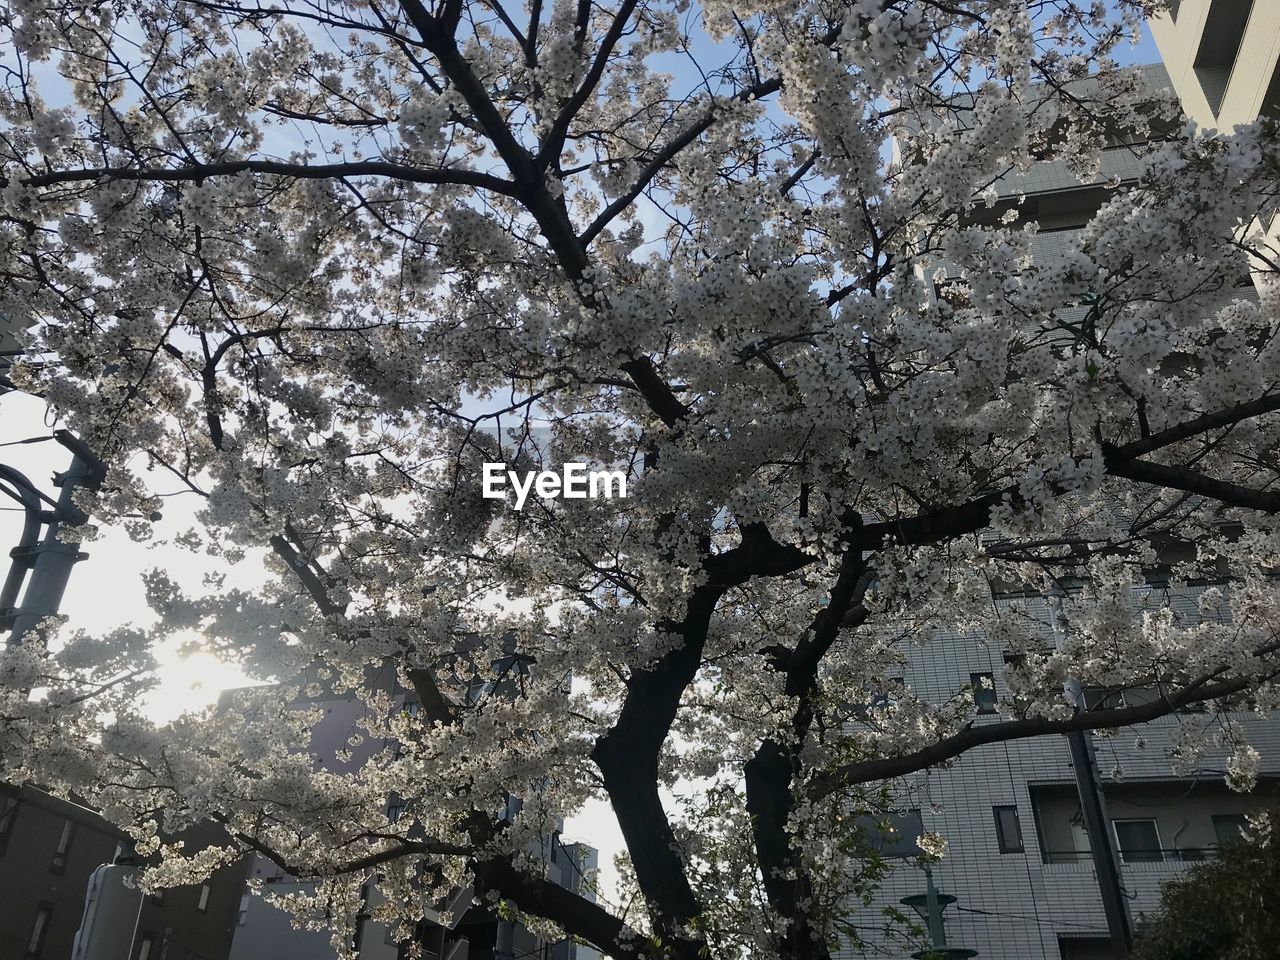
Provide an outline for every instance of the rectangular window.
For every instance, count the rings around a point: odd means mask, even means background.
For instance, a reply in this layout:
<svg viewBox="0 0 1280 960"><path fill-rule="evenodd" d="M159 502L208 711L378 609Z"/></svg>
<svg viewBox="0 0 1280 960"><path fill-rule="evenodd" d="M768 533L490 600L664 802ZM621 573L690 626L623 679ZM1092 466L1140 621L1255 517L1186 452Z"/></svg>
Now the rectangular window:
<svg viewBox="0 0 1280 960"><path fill-rule="evenodd" d="M154 942L154 934L147 932L142 938L138 948L135 960L148 960L152 957Z"/></svg>
<svg viewBox="0 0 1280 960"><path fill-rule="evenodd" d="M1212 815L1212 822L1218 846L1222 847L1230 844L1240 842L1247 825L1246 816L1238 814L1231 814L1227 815Z"/></svg>
<svg viewBox="0 0 1280 960"><path fill-rule="evenodd" d="M0 797L0 857L6 852L10 836L12 835L14 826L18 813L19 802L18 798L11 796Z"/></svg>
<svg viewBox="0 0 1280 960"><path fill-rule="evenodd" d="M50 867L50 872L57 874L65 872L67 861L75 833L75 825L73 821L67 819L63 825Z"/></svg>
<svg viewBox="0 0 1280 960"><path fill-rule="evenodd" d="M52 904L42 903L38 906L29 936L26 954L26 958L38 958L43 950L53 909Z"/></svg>
<svg viewBox="0 0 1280 960"><path fill-rule="evenodd" d="M387 812L387 818L392 823L397 822L404 814L406 806L403 802L394 802L388 805Z"/></svg>
<svg viewBox="0 0 1280 960"><path fill-rule="evenodd" d="M200 890L196 909L201 912L207 912L210 888L207 884L203 884Z"/></svg>
<svg viewBox="0 0 1280 960"><path fill-rule="evenodd" d="M976 711L980 714L995 714L997 710L997 700L993 674L990 672L970 673L970 679Z"/></svg>
<svg viewBox="0 0 1280 960"><path fill-rule="evenodd" d="M1024 851L1024 846L1017 807L1014 805L994 806L993 811L995 822L999 849L1001 853L1020 853Z"/></svg>
<svg viewBox="0 0 1280 960"><path fill-rule="evenodd" d="M247 921L250 904L250 894L242 894L239 907L239 913L237 922L237 926L244 926Z"/></svg>
<svg viewBox="0 0 1280 960"><path fill-rule="evenodd" d="M366 884L361 891L362 908L356 917L355 927L352 940L352 950L358 954L361 950L365 927L369 916L368 911L368 898L369 888Z"/></svg>
<svg viewBox="0 0 1280 960"><path fill-rule="evenodd" d="M1155 819L1118 819L1112 821L1118 847L1123 861L1128 863L1149 862L1162 862L1164 858Z"/></svg>

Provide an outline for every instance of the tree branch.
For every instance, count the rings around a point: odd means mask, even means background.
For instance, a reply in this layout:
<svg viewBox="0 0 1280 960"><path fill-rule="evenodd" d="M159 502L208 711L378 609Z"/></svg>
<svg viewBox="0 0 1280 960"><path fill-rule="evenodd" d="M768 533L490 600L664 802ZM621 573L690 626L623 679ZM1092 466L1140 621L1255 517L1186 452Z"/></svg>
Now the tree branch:
<svg viewBox="0 0 1280 960"><path fill-rule="evenodd" d="M172 167L142 167L138 168L104 167L58 171L19 178L26 186L47 187L76 182L105 180L156 181L194 181L245 173L267 174L299 179L333 179L358 176L375 176L427 184L451 184L481 188L510 196L515 196L515 184L492 175L467 169L426 169L380 160L356 161L332 164L297 164L268 160L237 161ZM5 178L0 178L0 186L8 182Z"/></svg>
<svg viewBox="0 0 1280 960"><path fill-rule="evenodd" d="M523 911L555 922L570 934L587 941L610 956L624 960L647 956L647 940L607 910L575 893L548 880L516 869L508 860L494 858L475 863L474 869L480 891L493 890L512 901Z"/></svg>
<svg viewBox="0 0 1280 960"><path fill-rule="evenodd" d="M1052 734L1124 727L1157 719L1184 707L1237 694L1257 684L1260 677L1250 676L1211 684L1202 680L1179 691L1144 704L1128 707L1081 712L1065 719L1032 718L972 726L913 753L901 756L848 763L811 779L805 789L811 800L820 800L846 786L898 777L943 763L979 746Z"/></svg>
<svg viewBox="0 0 1280 960"><path fill-rule="evenodd" d="M1112 475L1167 488L1178 489L1201 495L1234 506L1270 513L1280 512L1280 492L1260 490L1206 476L1186 467L1170 466L1143 460L1114 458L1108 453L1108 472Z"/></svg>

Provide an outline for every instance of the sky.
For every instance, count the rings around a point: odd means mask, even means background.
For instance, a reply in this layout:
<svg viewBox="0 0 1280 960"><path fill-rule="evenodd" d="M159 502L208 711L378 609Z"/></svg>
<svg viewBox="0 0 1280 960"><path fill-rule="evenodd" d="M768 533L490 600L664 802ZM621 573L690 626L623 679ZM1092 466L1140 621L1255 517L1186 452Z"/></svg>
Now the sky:
<svg viewBox="0 0 1280 960"><path fill-rule="evenodd" d="M158 545L134 544L121 530L103 529L99 538L83 548L90 556L76 567L62 606L71 628L82 628L89 632L104 632L126 623L144 626L155 620L143 597L142 573L159 566L174 572L182 582L197 583L208 562L162 542L194 523L195 495L175 493L158 480L158 491L167 494L162 518L156 525ZM52 440L53 425L41 400L12 392L0 397L0 461L22 471L48 495L57 496L50 478L70 463L70 453ZM158 652L162 666L161 685L145 705L147 714L159 723L213 704L222 690L246 683L240 671L207 655L181 657L172 646ZM606 803L595 801L566 823L565 840L581 839L600 849L601 887L605 899L616 903L616 872L612 866L613 856L623 849L620 831ZM5 498L0 503L0 548L17 543L23 516L17 504ZM1144 28L1140 44L1116 51L1121 64L1156 63L1160 57L1148 29ZM244 567L239 571L229 571L229 586L241 579L249 585L260 572ZM21 442L33 438L44 438L34 444Z"/></svg>

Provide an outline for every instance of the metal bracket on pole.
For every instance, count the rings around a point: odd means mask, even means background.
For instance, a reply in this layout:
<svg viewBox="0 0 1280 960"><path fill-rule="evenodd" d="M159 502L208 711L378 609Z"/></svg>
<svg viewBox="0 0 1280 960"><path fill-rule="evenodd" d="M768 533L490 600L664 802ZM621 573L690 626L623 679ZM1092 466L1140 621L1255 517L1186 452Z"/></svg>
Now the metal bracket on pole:
<svg viewBox="0 0 1280 960"><path fill-rule="evenodd" d="M10 644L17 644L45 618L57 615L74 564L87 556L75 543L64 542L59 535L65 527L81 526L89 517L73 502L77 488L97 489L107 474L107 467L81 440L65 430L57 430L54 437L74 455L69 469L54 478L61 491L51 517L37 512L35 529L25 531L22 543L16 550L0 607L17 608L12 618ZM6 467L2 477L21 490L31 529L31 513L43 498L21 474ZM43 539L36 540L40 522L48 525ZM21 601L17 603L17 593L25 578L26 584Z"/></svg>

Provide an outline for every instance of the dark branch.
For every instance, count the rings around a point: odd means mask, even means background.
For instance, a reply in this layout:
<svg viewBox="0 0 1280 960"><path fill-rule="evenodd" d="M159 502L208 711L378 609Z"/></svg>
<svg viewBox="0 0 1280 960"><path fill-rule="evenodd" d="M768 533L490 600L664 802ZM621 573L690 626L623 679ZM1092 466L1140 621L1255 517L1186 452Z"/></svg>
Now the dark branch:
<svg viewBox="0 0 1280 960"><path fill-rule="evenodd" d="M1031 718L968 727L921 750L901 756L854 762L816 776L806 785L810 799L821 799L847 786L898 777L946 762L978 746L1047 735L1092 730L1118 728L1148 722L1170 714L1184 707L1237 694L1256 685L1261 680L1257 675L1214 683L1200 682L1150 702L1135 706L1082 712L1065 719Z"/></svg>
<svg viewBox="0 0 1280 960"><path fill-rule="evenodd" d="M24 184L35 187L47 187L75 182L124 180L141 181L195 181L247 172L299 179L334 179L359 176L374 176L427 184L449 184L476 187L514 197L515 189L511 182L489 174L465 169L427 169L385 161L356 161L332 164L297 164L267 160L244 160L231 162L191 165L168 168L162 167L121 168L107 167L64 170L22 178Z"/></svg>

